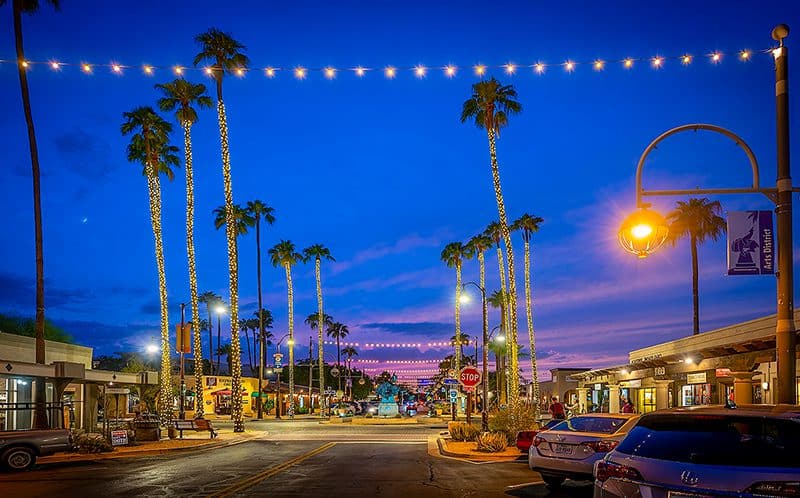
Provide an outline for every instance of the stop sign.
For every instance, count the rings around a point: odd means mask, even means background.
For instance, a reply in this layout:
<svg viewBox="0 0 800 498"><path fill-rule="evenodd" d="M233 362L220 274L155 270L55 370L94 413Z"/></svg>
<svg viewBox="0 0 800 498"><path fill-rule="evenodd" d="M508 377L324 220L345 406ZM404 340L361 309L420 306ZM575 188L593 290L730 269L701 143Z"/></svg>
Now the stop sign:
<svg viewBox="0 0 800 498"><path fill-rule="evenodd" d="M481 381L482 376L480 372L476 367L468 366L461 369L459 375L459 382L466 388L473 388L478 385Z"/></svg>

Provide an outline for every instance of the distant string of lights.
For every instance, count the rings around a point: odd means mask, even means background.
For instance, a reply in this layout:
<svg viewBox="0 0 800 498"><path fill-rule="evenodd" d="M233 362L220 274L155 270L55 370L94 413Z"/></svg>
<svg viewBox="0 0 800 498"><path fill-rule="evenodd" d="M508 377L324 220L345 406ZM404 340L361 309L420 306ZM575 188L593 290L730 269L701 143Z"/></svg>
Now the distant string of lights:
<svg viewBox="0 0 800 498"><path fill-rule="evenodd" d="M420 348L424 347L431 348L440 348L445 347L449 348L453 347L452 341L437 341L439 342L417 343L370 343L348 342L340 342L339 345L342 346L362 347L368 349L393 348ZM470 340L463 343L464 346L473 346L479 343L477 340ZM336 341L323 341L323 345L337 345Z"/></svg>
<svg viewBox="0 0 800 498"><path fill-rule="evenodd" d="M510 61L499 65L476 64L467 66L461 66L452 64L428 66L424 65L371 67L357 66L338 68L333 66L317 67L308 67L300 65L292 67L268 66L256 68L237 68L232 73L239 77L244 77L249 73L259 73L269 79L275 78L282 74L288 74L298 80L303 80L314 74L319 74L330 80L336 79L342 73L352 74L361 79L372 73L381 73L385 79L394 79L401 74L408 73L419 79L424 79L434 72L440 73L445 77L451 79L467 71L478 77L482 77L493 69L498 69L510 76L527 70L540 76L553 69L559 69L569 73L576 71L581 67L587 67L597 72L601 72L612 66L630 70L644 63L654 69L661 69L671 61L676 61L685 66L690 65L699 59L704 59L713 64L719 64L731 55L743 63L753 59L756 54L769 54L773 49L756 50L744 49L733 52L714 51L700 55L684 54L669 56L656 55L648 57L629 57L618 59L564 60L560 62L546 62L541 60L528 64L519 64ZM108 63L74 62L66 62L53 59L47 61L35 60L25 60L20 64L27 69L32 69L36 66L44 66L54 71L76 68L89 76L102 69L121 76L128 70L138 69L146 76L153 76L158 72L167 71L180 78L193 71L211 77L217 69L210 67L196 67L188 65L153 65L149 64L131 65L112 61ZM0 59L0 64L17 64L17 59Z"/></svg>
<svg viewBox="0 0 800 498"><path fill-rule="evenodd" d="M357 358L352 360L353 363L382 364L437 364L445 361L442 359L414 360L389 360L367 359L359 359Z"/></svg>

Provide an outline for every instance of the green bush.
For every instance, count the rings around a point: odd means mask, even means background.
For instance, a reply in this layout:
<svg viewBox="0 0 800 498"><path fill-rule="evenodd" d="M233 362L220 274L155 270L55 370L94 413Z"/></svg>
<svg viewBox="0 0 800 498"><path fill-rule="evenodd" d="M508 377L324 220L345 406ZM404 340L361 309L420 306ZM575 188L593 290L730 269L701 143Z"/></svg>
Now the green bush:
<svg viewBox="0 0 800 498"><path fill-rule="evenodd" d="M539 426L536 420L535 411L533 407L522 401L492 412L490 420L490 430L494 432L502 432L506 437L509 444L514 444L517 432L525 430L536 430Z"/></svg>
<svg viewBox="0 0 800 498"><path fill-rule="evenodd" d="M309 408L304 406L305 407L297 407L296 412L296 414L301 415L310 413L309 412Z"/></svg>
<svg viewBox="0 0 800 498"><path fill-rule="evenodd" d="M463 422L452 422L448 422L448 428L451 438L455 441L475 441L477 437L480 433L480 429L470 424Z"/></svg>
<svg viewBox="0 0 800 498"><path fill-rule="evenodd" d="M74 445L76 446L79 453L94 453L109 452L113 451L113 447L102 434L94 433L87 433L80 431L76 431L73 435Z"/></svg>
<svg viewBox="0 0 800 498"><path fill-rule="evenodd" d="M488 432L484 433L480 433L476 438L477 446L477 451L488 452L492 453L504 451L508 445L508 441L505 433L501 432Z"/></svg>

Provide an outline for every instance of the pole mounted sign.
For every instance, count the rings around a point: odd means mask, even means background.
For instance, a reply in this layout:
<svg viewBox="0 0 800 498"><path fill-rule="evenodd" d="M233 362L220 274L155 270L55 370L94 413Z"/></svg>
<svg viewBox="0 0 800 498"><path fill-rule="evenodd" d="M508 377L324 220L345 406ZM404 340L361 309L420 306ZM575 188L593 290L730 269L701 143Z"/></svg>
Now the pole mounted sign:
<svg viewBox="0 0 800 498"><path fill-rule="evenodd" d="M728 243L728 275L762 275L775 273L775 257L776 251L773 227L772 211L734 211L728 213L727 225Z"/></svg>
<svg viewBox="0 0 800 498"><path fill-rule="evenodd" d="M466 389L470 390L475 388L480 383L482 379L481 372L477 368L470 366L466 366L460 370L458 379L460 384Z"/></svg>

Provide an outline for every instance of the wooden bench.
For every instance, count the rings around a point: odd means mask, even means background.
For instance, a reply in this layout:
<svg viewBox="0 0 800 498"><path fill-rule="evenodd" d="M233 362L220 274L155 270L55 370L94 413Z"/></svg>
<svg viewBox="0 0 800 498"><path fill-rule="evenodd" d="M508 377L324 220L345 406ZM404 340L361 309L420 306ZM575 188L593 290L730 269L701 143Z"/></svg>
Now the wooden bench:
<svg viewBox="0 0 800 498"><path fill-rule="evenodd" d="M200 419L195 419L193 420L175 420L174 423L175 429L179 431L180 437L182 439L184 430L193 430L197 432L208 431L212 439L218 435L217 431L211 426L210 420Z"/></svg>

